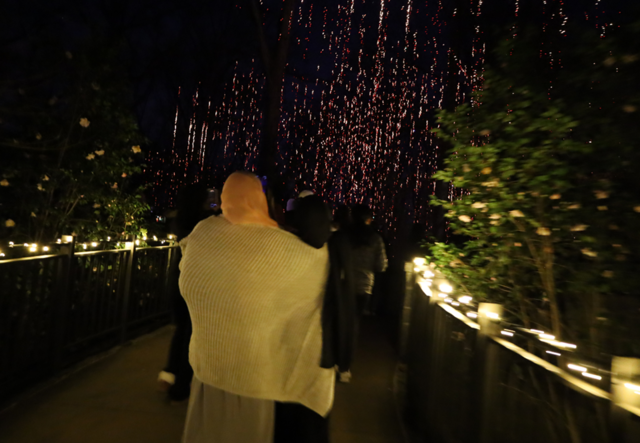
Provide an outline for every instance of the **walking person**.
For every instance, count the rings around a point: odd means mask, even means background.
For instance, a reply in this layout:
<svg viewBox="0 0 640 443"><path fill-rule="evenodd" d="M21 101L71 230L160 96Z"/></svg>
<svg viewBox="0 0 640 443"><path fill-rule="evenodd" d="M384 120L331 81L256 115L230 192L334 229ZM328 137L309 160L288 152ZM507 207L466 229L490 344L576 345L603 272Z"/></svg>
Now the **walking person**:
<svg viewBox="0 0 640 443"><path fill-rule="evenodd" d="M193 371L190 365L188 356L192 327L188 307L181 294L178 286L179 270L178 276L170 282L171 304L175 329L170 346L167 364L158 376L158 382L161 390L167 393L169 400L173 402L182 402L189 397ZM173 224L172 230L176 235L179 241L188 235L198 223L208 215L207 207L209 198L209 193L206 187L200 184L187 185L179 191L177 202L177 214ZM181 257L181 253L178 249L178 261Z"/></svg>
<svg viewBox="0 0 640 443"><path fill-rule="evenodd" d="M355 287L357 303L357 310L359 315L371 315L371 300L376 272L384 272L387 267L387 258L383 239L372 226L373 214L370 208L365 205L355 205L351 212L352 223L349 229L349 236L353 250L355 281Z"/></svg>
<svg viewBox="0 0 640 443"><path fill-rule="evenodd" d="M189 356L195 373L182 443L272 443L274 436L274 401L300 404L321 418L328 415L333 403L335 378L334 371L320 366L322 354L322 301L328 274L328 251L326 247L317 249L306 244L294 235L278 228L277 223L269 217L267 201L258 178L249 173L239 172L231 175L224 185L221 198L222 216L204 219L181 244L184 256L181 265L180 287L191 312L193 330Z"/></svg>
<svg viewBox="0 0 640 443"><path fill-rule="evenodd" d="M353 340L356 312L354 277L354 268L351 247L347 234L342 230L333 231L331 212L328 207L319 196L312 195L299 200L294 225L296 234L308 244L316 248L320 248L327 244L329 249L329 272L323 304L323 359L322 366L328 368L338 367L341 372L349 371L353 354Z"/></svg>

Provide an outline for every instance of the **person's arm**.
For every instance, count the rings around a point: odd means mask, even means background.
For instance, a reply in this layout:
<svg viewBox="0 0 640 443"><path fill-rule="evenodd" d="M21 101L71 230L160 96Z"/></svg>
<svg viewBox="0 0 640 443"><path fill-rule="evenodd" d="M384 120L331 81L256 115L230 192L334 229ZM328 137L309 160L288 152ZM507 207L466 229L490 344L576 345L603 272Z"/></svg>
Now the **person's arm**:
<svg viewBox="0 0 640 443"><path fill-rule="evenodd" d="M375 251L375 272L384 272L387 268L388 262L384 242L381 236L377 235Z"/></svg>

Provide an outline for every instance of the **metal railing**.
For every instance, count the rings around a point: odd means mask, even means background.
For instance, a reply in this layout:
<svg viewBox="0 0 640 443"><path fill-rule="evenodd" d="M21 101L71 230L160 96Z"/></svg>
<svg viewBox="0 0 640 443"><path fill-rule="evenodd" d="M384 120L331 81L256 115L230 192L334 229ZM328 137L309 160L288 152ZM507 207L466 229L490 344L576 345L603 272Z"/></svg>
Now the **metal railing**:
<svg viewBox="0 0 640 443"><path fill-rule="evenodd" d="M0 260L0 402L66 367L165 324L170 321L170 296L177 283L178 246L173 245L165 246L137 247L134 241L127 242L125 249L115 249L75 252L75 241L62 245L55 254Z"/></svg>
<svg viewBox="0 0 640 443"><path fill-rule="evenodd" d="M400 345L407 371L405 405L406 420L422 441L477 443L560 443L623 442L640 441L640 419L638 410L629 403L623 404L614 396L615 387L634 386L628 383L614 382L617 375L613 369L609 376L594 380L579 372L573 374L563 369L568 364L562 352L550 352L547 359L544 349L523 348L499 323L479 318L477 324L441 298L428 296L413 274L409 279L405 307L408 312L401 325L404 330L405 343ZM407 265L407 272L412 273L412 269Z"/></svg>

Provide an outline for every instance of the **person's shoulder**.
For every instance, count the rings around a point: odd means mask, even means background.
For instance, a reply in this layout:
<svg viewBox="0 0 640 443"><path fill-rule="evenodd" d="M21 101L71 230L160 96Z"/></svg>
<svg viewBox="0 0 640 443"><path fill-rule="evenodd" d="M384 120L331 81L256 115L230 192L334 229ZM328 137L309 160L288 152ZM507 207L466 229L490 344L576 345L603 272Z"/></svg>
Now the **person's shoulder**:
<svg viewBox="0 0 640 443"><path fill-rule="evenodd" d="M222 216L211 215L211 216L205 218L199 222L197 226L209 226L207 227L217 226L230 225L230 223Z"/></svg>
<svg viewBox="0 0 640 443"><path fill-rule="evenodd" d="M196 236L202 234L209 233L213 230L217 230L222 228L225 226L230 224L227 220L220 216L212 215L206 218L205 218L198 223L191 232L190 236Z"/></svg>

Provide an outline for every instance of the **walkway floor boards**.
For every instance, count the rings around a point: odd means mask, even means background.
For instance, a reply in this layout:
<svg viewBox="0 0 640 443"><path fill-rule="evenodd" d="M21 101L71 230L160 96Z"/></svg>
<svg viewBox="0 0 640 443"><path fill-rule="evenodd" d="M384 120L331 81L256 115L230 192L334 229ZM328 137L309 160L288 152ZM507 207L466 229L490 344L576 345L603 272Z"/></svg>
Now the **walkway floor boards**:
<svg viewBox="0 0 640 443"><path fill-rule="evenodd" d="M158 370L163 366L172 329L167 328L137 340L131 345L77 373L17 405L0 416L0 443L179 443L186 411L186 404L175 406L169 404L161 393L156 392L156 378ZM405 443L393 401L392 379L396 361L394 353L386 337L374 319L367 318L362 326L361 338L353 370L353 381L349 384L338 384L335 404L330 421L333 443Z"/></svg>

